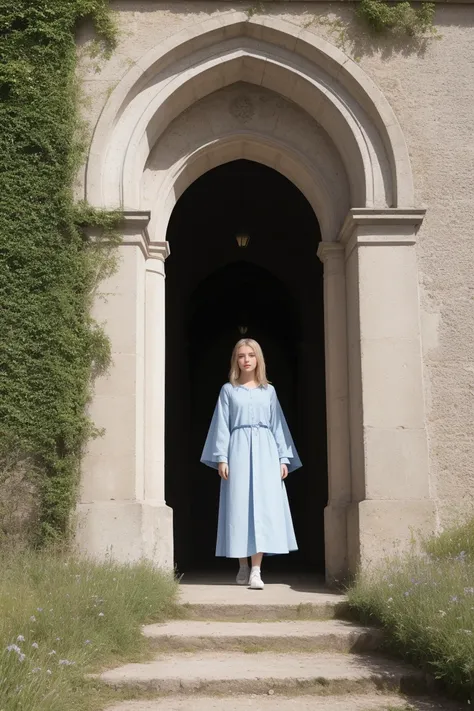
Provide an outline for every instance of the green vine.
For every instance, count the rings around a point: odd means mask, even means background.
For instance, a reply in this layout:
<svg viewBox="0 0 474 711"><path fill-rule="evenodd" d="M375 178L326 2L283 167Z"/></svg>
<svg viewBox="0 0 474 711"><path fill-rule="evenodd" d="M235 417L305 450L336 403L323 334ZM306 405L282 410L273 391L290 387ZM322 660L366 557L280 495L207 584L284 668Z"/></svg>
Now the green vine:
<svg viewBox="0 0 474 711"><path fill-rule="evenodd" d="M417 10L405 0L360 0L354 7L346 8L341 7L338 13L309 14L303 25L305 29L315 26L321 27L335 45L351 56L357 63L365 52L371 52L376 47L387 47L387 43L399 50L421 52L426 48L430 40L442 38L434 24L435 4L423 2Z"/></svg>
<svg viewBox="0 0 474 711"><path fill-rule="evenodd" d="M75 504L81 456L86 440L96 432L85 411L90 395L91 377L105 370L110 360L109 343L103 331L89 314L97 282L114 268L113 244L116 240L114 229L120 215L103 213L74 202L72 185L84 153L78 114L78 90L75 74L77 56L75 38L78 20L92 19L97 33L96 48L109 57L115 43L116 29L106 0L0 0L0 289L2 345L0 349L0 470L7 461L11 471L13 455L32 468L39 498L37 542L67 535L71 509ZM94 240L84 225L95 225Z"/></svg>
<svg viewBox="0 0 474 711"><path fill-rule="evenodd" d="M370 29L377 33L391 32L405 34L411 37L423 35L428 32L435 33L434 23L435 4L430 2L423 2L418 9L405 0L392 2L385 0L361 0L357 8L357 15L366 22Z"/></svg>

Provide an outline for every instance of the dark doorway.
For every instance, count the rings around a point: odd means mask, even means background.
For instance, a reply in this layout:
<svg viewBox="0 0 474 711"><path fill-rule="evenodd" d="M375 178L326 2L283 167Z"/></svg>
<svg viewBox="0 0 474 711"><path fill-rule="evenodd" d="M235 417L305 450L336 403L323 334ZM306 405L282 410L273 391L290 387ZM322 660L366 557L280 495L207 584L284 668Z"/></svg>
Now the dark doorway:
<svg viewBox="0 0 474 711"><path fill-rule="evenodd" d="M166 501L174 510L175 562L179 572L234 568L236 562L214 557L220 479L216 472L200 464L199 459L219 390L226 381L232 347L241 336L255 338L262 346L266 358L268 377L276 388L304 466L286 480L299 550L289 555L266 558L265 570L324 572L323 511L327 501L327 483L322 284L322 267L316 255L320 232L317 220L307 200L291 182L274 170L250 161L238 160L209 171L189 187L175 206L167 231L172 253L166 263ZM235 237L242 231L251 237L247 248L239 247Z"/></svg>

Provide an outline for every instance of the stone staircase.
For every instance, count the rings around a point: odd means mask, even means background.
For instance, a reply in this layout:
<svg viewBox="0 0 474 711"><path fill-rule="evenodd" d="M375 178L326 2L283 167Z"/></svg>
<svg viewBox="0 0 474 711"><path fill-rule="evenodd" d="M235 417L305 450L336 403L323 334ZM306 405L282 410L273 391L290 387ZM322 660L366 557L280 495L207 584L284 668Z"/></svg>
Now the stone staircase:
<svg viewBox="0 0 474 711"><path fill-rule="evenodd" d="M449 704L424 698L425 677L418 669L385 658L380 651L382 636L378 630L362 627L343 619L346 606L344 596L331 593L313 583L295 583L287 584L266 584L265 591L255 591L228 584L181 584L181 595L188 619L146 626L143 631L156 647L156 658L149 663L129 664L100 674L103 681L116 687L126 686L133 693L143 689L148 697L156 693L156 699L139 700L120 703L107 711L239 711L243 709L285 711L402 711L409 709L420 711L446 711L457 708Z"/></svg>

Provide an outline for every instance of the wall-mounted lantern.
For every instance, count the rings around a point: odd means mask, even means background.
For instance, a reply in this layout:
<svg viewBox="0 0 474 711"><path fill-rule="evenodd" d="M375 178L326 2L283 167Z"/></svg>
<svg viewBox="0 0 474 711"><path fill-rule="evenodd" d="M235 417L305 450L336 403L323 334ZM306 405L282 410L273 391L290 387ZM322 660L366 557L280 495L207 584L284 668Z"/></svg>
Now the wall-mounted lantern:
<svg viewBox="0 0 474 711"><path fill-rule="evenodd" d="M239 247L242 248L246 248L248 245L250 240L250 236L245 232L239 232L236 236L236 240Z"/></svg>

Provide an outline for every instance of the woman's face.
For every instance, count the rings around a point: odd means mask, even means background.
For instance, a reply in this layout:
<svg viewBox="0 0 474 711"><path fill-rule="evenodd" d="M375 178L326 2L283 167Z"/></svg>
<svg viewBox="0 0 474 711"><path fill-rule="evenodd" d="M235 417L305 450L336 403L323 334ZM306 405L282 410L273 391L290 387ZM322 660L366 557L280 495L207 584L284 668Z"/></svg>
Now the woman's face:
<svg viewBox="0 0 474 711"><path fill-rule="evenodd" d="M237 358L239 367L241 372L250 373L255 371L257 364L257 359L255 353L251 347L247 346L241 346L238 350Z"/></svg>

